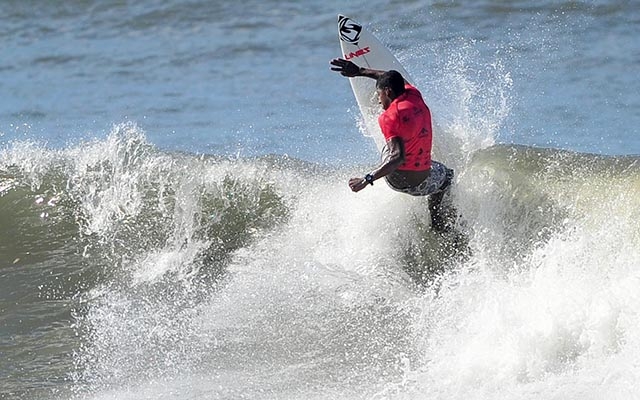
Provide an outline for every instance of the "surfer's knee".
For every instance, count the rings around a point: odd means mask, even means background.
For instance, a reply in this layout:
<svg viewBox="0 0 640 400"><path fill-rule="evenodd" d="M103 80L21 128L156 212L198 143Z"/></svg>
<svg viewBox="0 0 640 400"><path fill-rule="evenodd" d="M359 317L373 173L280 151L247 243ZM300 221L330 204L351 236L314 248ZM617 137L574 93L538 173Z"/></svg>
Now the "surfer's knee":
<svg viewBox="0 0 640 400"><path fill-rule="evenodd" d="M444 182L443 180L442 190L449 192L451 187L453 183L454 176L455 174L453 169L448 168L444 167L446 168L445 177Z"/></svg>

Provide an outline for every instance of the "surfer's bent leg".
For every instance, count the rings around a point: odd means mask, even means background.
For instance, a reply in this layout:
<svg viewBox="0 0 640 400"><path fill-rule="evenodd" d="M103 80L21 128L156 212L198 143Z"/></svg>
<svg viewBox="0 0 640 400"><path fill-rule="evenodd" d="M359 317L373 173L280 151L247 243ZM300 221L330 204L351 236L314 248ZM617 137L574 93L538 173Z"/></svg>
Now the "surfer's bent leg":
<svg viewBox="0 0 640 400"><path fill-rule="evenodd" d="M426 196L428 200L433 231L443 232L449 229L455 220L456 212L448 197L454 176L454 171L443 164L433 160L429 176L417 186L411 186L401 173L394 172L384 177L390 188L396 191L414 196Z"/></svg>
<svg viewBox="0 0 640 400"><path fill-rule="evenodd" d="M445 196L449 196L454 174L454 170L444 167L446 168L445 177L439 190L439 191L428 196L430 214L432 223L432 229L438 232L443 232L450 228L450 225L453 224L455 217L455 212L449 198L445 200Z"/></svg>

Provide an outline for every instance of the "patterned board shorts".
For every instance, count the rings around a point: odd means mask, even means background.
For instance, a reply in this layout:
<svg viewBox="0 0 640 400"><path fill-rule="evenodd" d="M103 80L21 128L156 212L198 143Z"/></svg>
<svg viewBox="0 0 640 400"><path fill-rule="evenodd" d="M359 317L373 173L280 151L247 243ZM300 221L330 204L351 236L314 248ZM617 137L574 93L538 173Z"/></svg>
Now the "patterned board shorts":
<svg viewBox="0 0 640 400"><path fill-rule="evenodd" d="M415 196L427 196L444 191L451 185L454 175L454 171L448 168L443 164L436 161L432 161L431 166L430 176L417 186L405 188L399 188L395 187L387 180L388 184L393 190Z"/></svg>

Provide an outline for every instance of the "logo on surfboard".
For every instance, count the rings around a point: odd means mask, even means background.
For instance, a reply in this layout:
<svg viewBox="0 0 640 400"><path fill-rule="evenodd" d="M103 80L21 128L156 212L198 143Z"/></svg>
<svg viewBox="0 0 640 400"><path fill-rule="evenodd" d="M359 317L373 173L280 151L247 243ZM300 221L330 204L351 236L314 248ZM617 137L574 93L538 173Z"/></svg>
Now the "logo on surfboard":
<svg viewBox="0 0 640 400"><path fill-rule="evenodd" d="M362 56L366 54L370 53L370 47L364 47L366 48L358 49L357 51L349 53L350 54L345 54L344 57L345 60L348 60Z"/></svg>
<svg viewBox="0 0 640 400"><path fill-rule="evenodd" d="M357 45L362 31L362 26L352 21L350 18L341 16L338 25L339 25L340 39L343 41Z"/></svg>

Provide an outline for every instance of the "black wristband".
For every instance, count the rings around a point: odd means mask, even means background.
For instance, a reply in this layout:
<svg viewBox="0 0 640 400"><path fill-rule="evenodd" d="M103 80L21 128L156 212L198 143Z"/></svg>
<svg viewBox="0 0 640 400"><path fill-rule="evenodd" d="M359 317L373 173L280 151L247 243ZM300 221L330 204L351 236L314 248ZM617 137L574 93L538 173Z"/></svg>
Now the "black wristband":
<svg viewBox="0 0 640 400"><path fill-rule="evenodd" d="M364 179L368 184L373 185L374 179L374 177L370 174L366 174L364 178Z"/></svg>

